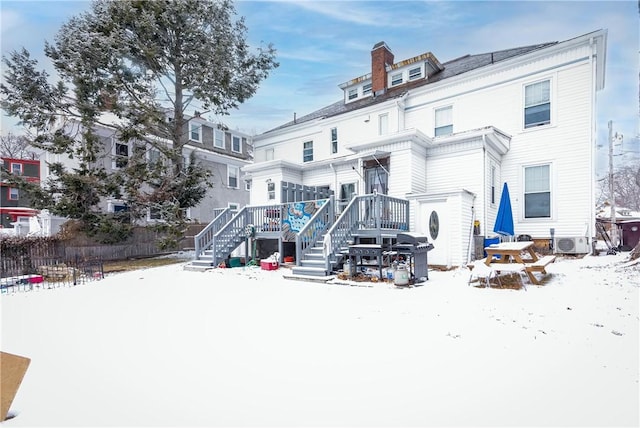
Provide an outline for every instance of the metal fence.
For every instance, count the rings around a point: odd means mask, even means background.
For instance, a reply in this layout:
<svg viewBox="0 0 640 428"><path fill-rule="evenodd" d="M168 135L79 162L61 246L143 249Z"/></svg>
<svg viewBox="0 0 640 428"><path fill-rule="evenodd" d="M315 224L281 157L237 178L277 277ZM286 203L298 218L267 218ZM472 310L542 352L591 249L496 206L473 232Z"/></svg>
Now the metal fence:
<svg viewBox="0 0 640 428"><path fill-rule="evenodd" d="M20 257L2 257L0 261L0 289L2 293L33 291L73 286L99 280L104 278L103 260L95 259L85 259L78 257L68 260L58 257L34 257L22 256Z"/></svg>

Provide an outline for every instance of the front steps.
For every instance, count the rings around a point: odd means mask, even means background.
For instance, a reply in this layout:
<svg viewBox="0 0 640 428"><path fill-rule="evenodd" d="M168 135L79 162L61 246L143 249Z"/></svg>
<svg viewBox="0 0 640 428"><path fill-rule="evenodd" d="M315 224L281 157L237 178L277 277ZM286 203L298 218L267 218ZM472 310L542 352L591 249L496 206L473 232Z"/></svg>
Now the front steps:
<svg viewBox="0 0 640 428"><path fill-rule="evenodd" d="M211 249L204 252L200 259L194 260L184 266L183 270L192 271L202 272L213 268L212 263L213 258Z"/></svg>

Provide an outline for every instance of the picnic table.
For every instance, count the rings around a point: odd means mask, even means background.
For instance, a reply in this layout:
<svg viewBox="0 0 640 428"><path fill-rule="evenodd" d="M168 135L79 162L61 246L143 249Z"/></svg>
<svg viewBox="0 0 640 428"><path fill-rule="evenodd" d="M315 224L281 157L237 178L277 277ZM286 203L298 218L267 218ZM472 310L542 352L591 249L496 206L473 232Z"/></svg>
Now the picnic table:
<svg viewBox="0 0 640 428"><path fill-rule="evenodd" d="M507 242L496 244L492 244L484 249L487 255L484 263L495 271L524 271L532 284L540 285L540 281L535 277L534 272L540 273L546 275L546 266L555 261L555 256L549 255L542 257L538 257L534 250L534 246L532 241L524 241L520 242Z"/></svg>

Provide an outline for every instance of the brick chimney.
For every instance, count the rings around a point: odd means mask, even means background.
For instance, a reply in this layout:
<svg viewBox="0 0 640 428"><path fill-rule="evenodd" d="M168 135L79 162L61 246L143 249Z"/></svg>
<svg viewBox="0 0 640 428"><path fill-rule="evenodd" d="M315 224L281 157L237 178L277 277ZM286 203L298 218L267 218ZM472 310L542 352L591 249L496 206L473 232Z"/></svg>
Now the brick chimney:
<svg viewBox="0 0 640 428"><path fill-rule="evenodd" d="M372 91L374 95L385 92L387 88L387 78L386 65L392 65L394 60L394 55L384 41L381 41L374 46L371 52L372 64L371 73L372 71Z"/></svg>

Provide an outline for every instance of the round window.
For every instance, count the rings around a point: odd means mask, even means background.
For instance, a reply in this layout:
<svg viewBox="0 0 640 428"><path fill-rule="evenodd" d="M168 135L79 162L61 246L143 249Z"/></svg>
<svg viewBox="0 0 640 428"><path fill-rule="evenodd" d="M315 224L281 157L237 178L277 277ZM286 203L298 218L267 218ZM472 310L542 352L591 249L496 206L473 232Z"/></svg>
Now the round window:
<svg viewBox="0 0 640 428"><path fill-rule="evenodd" d="M432 240L435 240L437 238L439 231L439 221L437 213L434 211L432 211L429 221L429 229L430 235Z"/></svg>

